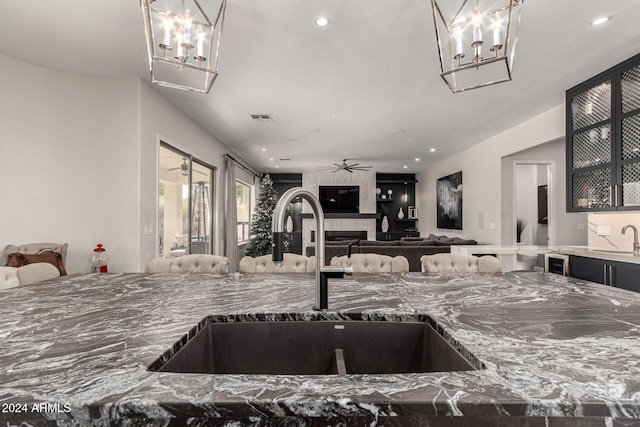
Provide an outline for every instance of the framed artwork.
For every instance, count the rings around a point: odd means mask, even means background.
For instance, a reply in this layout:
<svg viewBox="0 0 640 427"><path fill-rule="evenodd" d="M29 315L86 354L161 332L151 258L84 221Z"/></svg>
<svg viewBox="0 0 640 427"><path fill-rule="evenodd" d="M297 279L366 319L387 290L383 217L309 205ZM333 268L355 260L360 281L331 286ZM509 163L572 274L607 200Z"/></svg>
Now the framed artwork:
<svg viewBox="0 0 640 427"><path fill-rule="evenodd" d="M538 210L537 208L538 216L538 224L548 224L548 189L547 185L538 186Z"/></svg>
<svg viewBox="0 0 640 427"><path fill-rule="evenodd" d="M437 200L437 228L462 230L462 171L437 179L437 186L436 190Z"/></svg>

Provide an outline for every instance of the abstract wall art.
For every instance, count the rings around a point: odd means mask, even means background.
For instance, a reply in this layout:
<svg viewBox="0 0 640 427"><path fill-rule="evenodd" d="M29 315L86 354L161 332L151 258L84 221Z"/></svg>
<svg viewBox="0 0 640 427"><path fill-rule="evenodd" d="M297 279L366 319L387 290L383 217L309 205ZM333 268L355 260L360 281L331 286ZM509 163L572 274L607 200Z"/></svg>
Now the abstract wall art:
<svg viewBox="0 0 640 427"><path fill-rule="evenodd" d="M437 228L462 230L462 171L437 179L437 186L436 190L437 198Z"/></svg>

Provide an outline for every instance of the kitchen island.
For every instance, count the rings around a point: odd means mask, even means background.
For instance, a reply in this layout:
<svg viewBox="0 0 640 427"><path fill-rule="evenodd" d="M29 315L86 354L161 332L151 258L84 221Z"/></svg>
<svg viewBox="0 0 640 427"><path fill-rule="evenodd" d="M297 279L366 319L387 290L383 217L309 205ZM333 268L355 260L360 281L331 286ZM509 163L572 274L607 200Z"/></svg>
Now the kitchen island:
<svg viewBox="0 0 640 427"><path fill-rule="evenodd" d="M323 426L327 425L506 426L640 426L640 294L546 273L515 273L474 275L364 274L329 282L329 311L320 313L312 310L315 289L313 275L99 274L72 276L0 292L0 389L0 425L252 425ZM227 321L270 320L415 320L426 316L446 339L468 356L480 369L471 371L374 375L236 375L180 374L148 371L150 365L210 314Z"/></svg>

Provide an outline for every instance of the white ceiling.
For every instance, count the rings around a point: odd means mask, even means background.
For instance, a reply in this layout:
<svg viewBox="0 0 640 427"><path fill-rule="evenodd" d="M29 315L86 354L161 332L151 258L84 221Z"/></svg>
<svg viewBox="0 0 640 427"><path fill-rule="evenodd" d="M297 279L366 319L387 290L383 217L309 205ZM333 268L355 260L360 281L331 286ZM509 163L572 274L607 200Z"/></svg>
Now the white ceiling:
<svg viewBox="0 0 640 427"><path fill-rule="evenodd" d="M293 172L339 163L344 157L371 166L381 172L416 172L563 102L565 90L631 56L640 52L640 0L525 0L512 82L453 95L440 77L430 0L228 0L219 66L220 73L209 95L155 87L196 121L262 171ZM1 0L0 5L0 53L46 67L80 73L106 75L136 75L148 81L149 73L139 0ZM590 22L602 14L613 18L601 27L590 27ZM272 114L273 122L255 123L250 114ZM314 25L314 19L322 14L332 21L325 29ZM404 132L391 132L400 127Z"/></svg>

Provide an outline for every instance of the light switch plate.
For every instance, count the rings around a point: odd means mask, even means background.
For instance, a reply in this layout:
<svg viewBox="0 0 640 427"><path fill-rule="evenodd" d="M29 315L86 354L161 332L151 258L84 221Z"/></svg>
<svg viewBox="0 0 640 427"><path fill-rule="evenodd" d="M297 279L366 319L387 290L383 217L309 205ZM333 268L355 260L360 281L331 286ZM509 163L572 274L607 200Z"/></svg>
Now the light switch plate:
<svg viewBox="0 0 640 427"><path fill-rule="evenodd" d="M607 236L611 235L611 233L610 226L599 226L601 225L597 226L596 234L600 236Z"/></svg>
<svg viewBox="0 0 640 427"><path fill-rule="evenodd" d="M577 230L580 231L584 231L585 229L585 224L581 223L578 223L577 226Z"/></svg>
<svg viewBox="0 0 640 427"><path fill-rule="evenodd" d="M146 225L145 226L145 231L144 229L145 235L149 235L153 234L153 225L148 224Z"/></svg>

